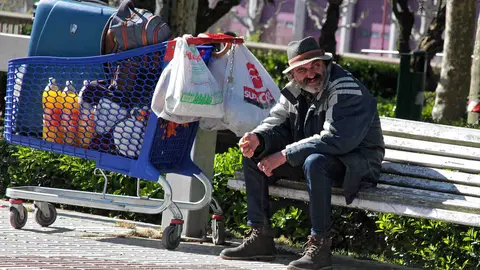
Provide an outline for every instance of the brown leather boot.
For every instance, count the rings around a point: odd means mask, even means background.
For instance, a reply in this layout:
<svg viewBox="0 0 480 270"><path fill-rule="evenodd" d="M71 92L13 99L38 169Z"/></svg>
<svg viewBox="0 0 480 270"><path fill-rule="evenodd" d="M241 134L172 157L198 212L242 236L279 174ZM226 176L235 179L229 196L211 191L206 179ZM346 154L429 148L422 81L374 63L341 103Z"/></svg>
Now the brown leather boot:
<svg viewBox="0 0 480 270"><path fill-rule="evenodd" d="M323 270L332 269L332 258L331 249L332 239L329 237L318 236L309 236L307 241L304 246L304 250L303 257L290 263L287 269L290 270Z"/></svg>
<svg viewBox="0 0 480 270"><path fill-rule="evenodd" d="M220 254L221 258L229 260L255 260L270 261L274 259L276 251L275 247L273 230L270 228L252 228L244 239L243 243L237 247L224 249Z"/></svg>

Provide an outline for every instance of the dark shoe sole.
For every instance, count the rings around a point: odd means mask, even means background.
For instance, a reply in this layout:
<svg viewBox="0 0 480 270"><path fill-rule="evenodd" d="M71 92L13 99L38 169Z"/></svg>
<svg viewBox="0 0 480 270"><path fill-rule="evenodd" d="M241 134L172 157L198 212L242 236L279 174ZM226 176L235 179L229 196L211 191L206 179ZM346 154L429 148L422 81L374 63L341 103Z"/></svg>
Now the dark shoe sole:
<svg viewBox="0 0 480 270"><path fill-rule="evenodd" d="M289 266L288 265L287 270L311 270L313 269L301 268L293 266ZM314 269L317 270L332 270L333 268L333 266L325 266L325 267Z"/></svg>
<svg viewBox="0 0 480 270"><path fill-rule="evenodd" d="M241 257L232 257L221 255L220 256L221 258L227 260L244 260L261 261L273 261L275 258L276 257L272 255L268 256L269 255L261 256Z"/></svg>

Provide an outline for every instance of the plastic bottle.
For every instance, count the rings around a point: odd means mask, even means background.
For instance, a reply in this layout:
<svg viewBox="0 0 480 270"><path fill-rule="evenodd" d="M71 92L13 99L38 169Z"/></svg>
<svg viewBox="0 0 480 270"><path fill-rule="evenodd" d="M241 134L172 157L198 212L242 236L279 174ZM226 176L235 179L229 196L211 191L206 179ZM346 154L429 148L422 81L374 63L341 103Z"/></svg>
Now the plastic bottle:
<svg viewBox="0 0 480 270"><path fill-rule="evenodd" d="M59 99L59 103L63 101L62 115L60 125L60 131L65 133L65 143L76 146L79 145L81 140L77 137L79 116L80 112L80 106L78 102L78 95L72 81L66 81L65 87L62 93L60 94L62 98Z"/></svg>
<svg viewBox="0 0 480 270"><path fill-rule="evenodd" d="M60 132L60 125L62 114L62 105L58 103L58 99L61 93L54 77L50 77L47 85L44 90L42 97L42 106L44 111L43 116L43 137L45 141L58 143L62 144L64 143L65 133Z"/></svg>
<svg viewBox="0 0 480 270"><path fill-rule="evenodd" d="M71 80L67 80L65 86L65 88L63 90L64 93L71 93L75 94L76 92L76 90L74 86L72 81Z"/></svg>
<svg viewBox="0 0 480 270"><path fill-rule="evenodd" d="M94 95L96 94L94 90L96 87L93 83L89 83L88 79L83 81L83 86L79 92L78 101L80 107L80 111L78 124L77 137L80 146L87 149L90 148L90 144L92 139L95 135L95 129L94 114L96 107L93 103L94 103Z"/></svg>

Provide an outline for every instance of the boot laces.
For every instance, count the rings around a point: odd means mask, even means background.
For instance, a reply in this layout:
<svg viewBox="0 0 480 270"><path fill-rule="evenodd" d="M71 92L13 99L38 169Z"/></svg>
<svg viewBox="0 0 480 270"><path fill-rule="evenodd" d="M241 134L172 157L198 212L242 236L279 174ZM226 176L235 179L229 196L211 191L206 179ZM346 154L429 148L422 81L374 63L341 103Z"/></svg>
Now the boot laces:
<svg viewBox="0 0 480 270"><path fill-rule="evenodd" d="M260 235L260 231L257 229L253 229L253 228L249 230L243 240L244 240L244 244L247 245L253 243Z"/></svg>
<svg viewBox="0 0 480 270"><path fill-rule="evenodd" d="M312 236L310 236L309 235L308 240L304 245L303 247L304 249L303 255L307 255L313 258L314 257L319 253L322 248L325 241L325 240L326 239L322 238L317 239Z"/></svg>

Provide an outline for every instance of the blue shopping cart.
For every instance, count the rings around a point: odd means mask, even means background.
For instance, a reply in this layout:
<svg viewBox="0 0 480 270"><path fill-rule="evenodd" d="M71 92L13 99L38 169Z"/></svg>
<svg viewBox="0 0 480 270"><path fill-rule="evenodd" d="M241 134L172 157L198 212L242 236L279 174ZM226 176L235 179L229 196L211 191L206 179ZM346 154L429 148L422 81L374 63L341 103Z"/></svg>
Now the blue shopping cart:
<svg viewBox="0 0 480 270"><path fill-rule="evenodd" d="M68 190L49 187L25 186L8 188L5 193L10 199L10 224L19 230L27 222L27 212L21 199L34 200L36 222L43 227L54 223L57 214L53 203L150 214L156 214L168 209L174 214L171 223L163 232L162 242L167 249L175 249L180 243L183 219L180 209L197 210L209 204L213 208L212 225L212 238L215 244L224 243L224 230L222 210L212 195L211 182L193 162L190 155L198 127L198 122L178 124L158 118L149 109L155 87L163 69L173 56L175 40L110 55L71 58L36 56L9 60L8 70L4 138L10 143L96 161L96 168L105 179L104 193ZM161 174L175 173L197 178L205 188L205 196L197 202L173 201L171 186ZM106 194L108 180L104 170L123 174L137 178L137 197ZM212 54L223 54L223 52L213 52L211 43L242 43L242 38L228 38L221 35L188 39L189 44L196 45L204 61L208 62ZM157 182L164 188L164 200L139 196L140 179ZM55 83L69 80L69 87L64 90Z"/></svg>

